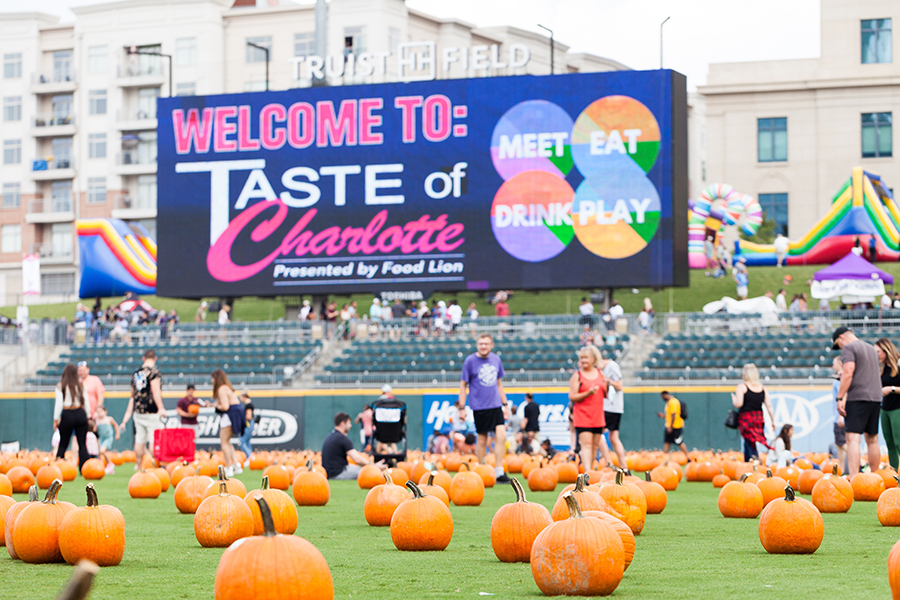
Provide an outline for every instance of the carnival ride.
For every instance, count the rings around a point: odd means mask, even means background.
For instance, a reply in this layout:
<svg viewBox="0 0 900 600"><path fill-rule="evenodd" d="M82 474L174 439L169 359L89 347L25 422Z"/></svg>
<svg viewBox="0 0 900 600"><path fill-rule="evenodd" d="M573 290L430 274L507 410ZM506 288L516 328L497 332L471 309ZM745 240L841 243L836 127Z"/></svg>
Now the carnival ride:
<svg viewBox="0 0 900 600"><path fill-rule="evenodd" d="M93 219L81 219L76 222L79 244L80 298L119 296L129 291L139 294L154 294L156 290L157 268L157 246L143 226L137 223L129 223L116 219L97 218Z"/></svg>
<svg viewBox="0 0 900 600"><path fill-rule="evenodd" d="M856 166L852 174L834 197L830 209L802 238L790 241L784 263L788 265L830 264L844 257L857 245L861 246L869 259L868 250L871 239L875 239L877 261L897 261L900 256L900 209L881 177ZM704 242L707 236L720 234L725 225L738 225L748 235L756 234L762 221L762 209L755 200L738 192L726 184L715 184L706 189L693 207L689 220L689 260L691 268L706 268ZM750 266L773 266L778 264L774 244L760 244L741 239L736 245L735 255L743 256Z"/></svg>

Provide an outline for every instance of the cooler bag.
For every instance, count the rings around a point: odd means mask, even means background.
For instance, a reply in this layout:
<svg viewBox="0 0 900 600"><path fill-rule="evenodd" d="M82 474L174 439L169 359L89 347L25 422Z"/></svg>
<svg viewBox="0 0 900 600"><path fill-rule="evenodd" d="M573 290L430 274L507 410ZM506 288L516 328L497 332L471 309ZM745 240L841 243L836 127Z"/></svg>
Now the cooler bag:
<svg viewBox="0 0 900 600"><path fill-rule="evenodd" d="M193 429L185 428L167 428L154 430L153 456L159 462L169 462L185 460L191 463L195 457L195 433Z"/></svg>

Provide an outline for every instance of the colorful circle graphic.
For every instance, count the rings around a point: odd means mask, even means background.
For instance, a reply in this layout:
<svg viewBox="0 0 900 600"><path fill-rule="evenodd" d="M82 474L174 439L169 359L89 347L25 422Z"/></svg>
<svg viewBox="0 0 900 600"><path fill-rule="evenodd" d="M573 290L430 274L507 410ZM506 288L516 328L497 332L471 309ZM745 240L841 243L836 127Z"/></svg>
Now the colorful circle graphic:
<svg viewBox="0 0 900 600"><path fill-rule="evenodd" d="M618 173L632 165L637 165L643 173L649 172L656 160L660 147L660 133L659 126L652 112L641 102L626 96L617 95L602 98L590 104L577 118L572 133L572 156L579 171L587 178Z"/></svg>
<svg viewBox="0 0 900 600"><path fill-rule="evenodd" d="M552 102L541 100L528 100L520 103L509 109L497 123L493 132L491 144L491 157L496 170L501 177L507 181L519 174L528 171L543 171L563 179L573 167L570 144L573 121L567 112Z"/></svg>
<svg viewBox="0 0 900 600"><path fill-rule="evenodd" d="M654 236L659 226L661 203L655 186L644 176L638 179L627 177L600 179L587 179L582 182L575 194L571 212L574 232L581 244L592 253L608 259L619 259L629 257L643 250Z"/></svg>
<svg viewBox="0 0 900 600"><path fill-rule="evenodd" d="M540 262L554 257L564 250L575 236L569 213L574 194L572 187L563 179L542 170L534 170L521 173L503 183L495 196L491 210L491 223L493 232L498 242L507 253L520 260L531 262Z"/></svg>

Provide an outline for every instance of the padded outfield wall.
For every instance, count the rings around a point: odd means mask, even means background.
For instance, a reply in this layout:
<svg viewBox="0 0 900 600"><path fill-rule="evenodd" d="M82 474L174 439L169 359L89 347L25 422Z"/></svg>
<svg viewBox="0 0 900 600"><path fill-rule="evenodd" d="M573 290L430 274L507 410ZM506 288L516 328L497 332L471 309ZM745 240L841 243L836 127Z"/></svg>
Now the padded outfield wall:
<svg viewBox="0 0 900 600"><path fill-rule="evenodd" d="M252 392L253 403L261 412L254 436L254 446L261 449L318 449L333 426L333 415L342 410L355 417L366 403L376 399L381 392L374 390L258 390ZM788 422L795 426L793 445L797 451L824 451L833 440L831 387L820 385L770 387L778 426ZM739 449L739 437L735 430L726 429L722 423L731 404L730 395L734 388L730 386L666 387L685 403L689 411L684 441L690 449ZM51 449L53 393L0 393L0 442L18 441L22 448ZM661 448L664 424L657 414L664 407L659 395L662 387L626 387L625 411L621 427L621 437L627 449ZM423 448L429 434L443 426L448 409L458 396L458 388L397 390L396 395L408 404L408 439L410 448ZM541 437L550 437L556 447L564 450L569 444L567 425L567 389L559 387L507 388L509 399L518 405L523 402L525 392L532 391L541 407ZM202 428L200 447L218 446L217 424L212 409L202 409L200 417ZM125 393L116 392L106 395L106 403L113 418L121 421L128 399ZM163 399L168 412L172 415L181 392L165 391ZM113 448L120 451L129 448L133 440L130 427ZM350 435L359 448L359 427L355 424Z"/></svg>

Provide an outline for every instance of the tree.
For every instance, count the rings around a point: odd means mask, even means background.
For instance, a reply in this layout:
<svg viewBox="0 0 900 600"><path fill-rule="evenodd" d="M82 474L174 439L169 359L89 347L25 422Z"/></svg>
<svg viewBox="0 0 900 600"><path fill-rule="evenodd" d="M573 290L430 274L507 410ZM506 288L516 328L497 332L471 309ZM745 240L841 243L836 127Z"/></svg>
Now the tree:
<svg viewBox="0 0 900 600"><path fill-rule="evenodd" d="M763 212L763 221L759 229L755 235L751 236L746 235L741 229L740 238L743 240L749 241L760 244L771 244L779 231L779 226Z"/></svg>

